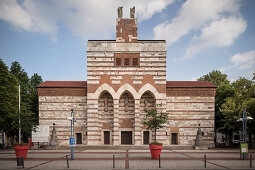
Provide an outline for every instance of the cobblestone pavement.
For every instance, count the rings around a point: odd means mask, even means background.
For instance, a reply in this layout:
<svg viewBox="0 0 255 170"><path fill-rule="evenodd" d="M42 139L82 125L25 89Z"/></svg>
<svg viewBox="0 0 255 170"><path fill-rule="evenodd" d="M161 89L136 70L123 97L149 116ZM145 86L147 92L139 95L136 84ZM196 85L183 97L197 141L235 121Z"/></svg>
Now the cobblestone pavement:
<svg viewBox="0 0 255 170"><path fill-rule="evenodd" d="M127 168L131 169L255 169L255 150L249 150L250 154L253 154L253 167L250 168L250 160L240 160L239 150L209 150L201 151L193 150L163 150L161 156L161 168L159 168L159 160L151 160L149 150L129 150L127 155L126 150L83 150L75 152L74 159L69 161L69 169L123 169ZM29 150L25 164L25 169L68 169L67 166L66 155L69 155L69 159L70 159L70 150ZM15 152L12 150L0 150L0 169L23 169L23 167L17 167ZM113 168L113 154L115 158L115 168ZM206 155L206 168L205 167L204 155Z"/></svg>

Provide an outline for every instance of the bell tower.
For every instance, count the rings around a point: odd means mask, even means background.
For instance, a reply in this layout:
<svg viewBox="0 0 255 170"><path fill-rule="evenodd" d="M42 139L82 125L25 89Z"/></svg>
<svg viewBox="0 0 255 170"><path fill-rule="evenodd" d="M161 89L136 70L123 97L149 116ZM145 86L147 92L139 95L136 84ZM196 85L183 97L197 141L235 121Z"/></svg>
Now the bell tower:
<svg viewBox="0 0 255 170"><path fill-rule="evenodd" d="M116 42L132 43L137 42L137 20L134 16L135 12L135 7L131 8L130 9L130 18L122 18L122 8L124 7L119 7L118 10L118 17L116 21Z"/></svg>

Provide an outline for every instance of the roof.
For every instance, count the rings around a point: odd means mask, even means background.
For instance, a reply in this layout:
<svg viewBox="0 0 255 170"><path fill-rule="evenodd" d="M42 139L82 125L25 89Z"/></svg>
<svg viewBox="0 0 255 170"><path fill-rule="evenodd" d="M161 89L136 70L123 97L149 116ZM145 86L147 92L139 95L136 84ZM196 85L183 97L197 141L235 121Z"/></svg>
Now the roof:
<svg viewBox="0 0 255 170"><path fill-rule="evenodd" d="M166 40L137 40L137 42L166 42ZM87 40L90 41L98 41L101 42L99 41L105 42L103 41L107 42L109 41L110 42L118 42L115 40Z"/></svg>
<svg viewBox="0 0 255 170"><path fill-rule="evenodd" d="M180 88L216 88L217 86L207 81L167 81L166 83L166 87L171 88L177 87Z"/></svg>
<svg viewBox="0 0 255 170"><path fill-rule="evenodd" d="M47 81L43 82L44 83L38 85L37 88L50 88L48 87L52 88L54 87L57 88L86 88L87 86L87 81Z"/></svg>
<svg viewBox="0 0 255 170"><path fill-rule="evenodd" d="M216 88L217 86L209 82L205 81L166 81L166 87L171 88L208 88ZM87 81L45 81L45 82L37 86L39 88L54 88L52 87L59 88L86 88L87 86Z"/></svg>

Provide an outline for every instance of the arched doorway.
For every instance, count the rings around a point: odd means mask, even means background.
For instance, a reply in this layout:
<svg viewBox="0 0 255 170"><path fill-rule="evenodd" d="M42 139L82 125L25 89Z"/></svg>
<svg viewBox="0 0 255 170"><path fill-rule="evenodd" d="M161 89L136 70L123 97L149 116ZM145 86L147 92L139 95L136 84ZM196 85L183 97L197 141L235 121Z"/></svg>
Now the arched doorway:
<svg viewBox="0 0 255 170"><path fill-rule="evenodd" d="M141 121L144 119L146 114L145 110L149 110L155 108L156 104L156 100L154 95L149 91L147 91L141 96L140 103L140 115ZM147 130L145 126L142 126L142 143L145 144L149 144L149 143L151 140L152 136L151 132Z"/></svg>
<svg viewBox="0 0 255 170"><path fill-rule="evenodd" d="M134 133L135 115L135 102L134 98L129 92L125 91L121 96L119 100L119 119L121 139L121 144L125 145L126 144L131 145L129 144L134 144Z"/></svg>
<svg viewBox="0 0 255 170"><path fill-rule="evenodd" d="M111 137L113 125L113 113L114 111L113 98L108 91L103 91L98 100L98 115L99 127L99 131L101 131L101 143L104 144L112 144L112 137Z"/></svg>

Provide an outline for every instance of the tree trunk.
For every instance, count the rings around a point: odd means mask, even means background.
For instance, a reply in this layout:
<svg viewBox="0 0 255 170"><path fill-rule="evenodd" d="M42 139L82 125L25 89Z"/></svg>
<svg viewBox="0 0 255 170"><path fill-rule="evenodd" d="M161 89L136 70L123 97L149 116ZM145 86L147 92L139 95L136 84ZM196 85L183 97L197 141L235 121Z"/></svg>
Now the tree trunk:
<svg viewBox="0 0 255 170"><path fill-rule="evenodd" d="M156 127L155 129L155 143L156 141Z"/></svg>

